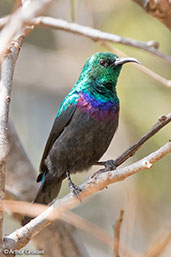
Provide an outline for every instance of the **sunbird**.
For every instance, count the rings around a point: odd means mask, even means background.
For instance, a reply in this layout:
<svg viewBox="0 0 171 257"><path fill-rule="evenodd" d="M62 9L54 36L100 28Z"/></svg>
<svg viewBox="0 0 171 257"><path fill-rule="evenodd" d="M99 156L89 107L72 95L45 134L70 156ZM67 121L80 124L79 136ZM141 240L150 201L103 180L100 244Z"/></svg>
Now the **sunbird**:
<svg viewBox="0 0 171 257"><path fill-rule="evenodd" d="M40 165L40 172L37 178L37 182L42 182L34 201L35 203L48 204L52 202L57 196L60 190L63 180L67 177L69 186L72 193L79 197L80 188L73 183L71 179L70 174L87 170L93 165L97 164L99 160L106 151L118 127L119 115L119 99L117 95L116 88L117 81L123 64L130 62L140 63L134 58L121 58L109 52L98 52L89 57L84 66L77 82L63 101L60 107L54 122L44 150ZM104 166L114 166L114 161L107 161ZM23 220L23 224L28 222L30 218L25 216Z"/></svg>

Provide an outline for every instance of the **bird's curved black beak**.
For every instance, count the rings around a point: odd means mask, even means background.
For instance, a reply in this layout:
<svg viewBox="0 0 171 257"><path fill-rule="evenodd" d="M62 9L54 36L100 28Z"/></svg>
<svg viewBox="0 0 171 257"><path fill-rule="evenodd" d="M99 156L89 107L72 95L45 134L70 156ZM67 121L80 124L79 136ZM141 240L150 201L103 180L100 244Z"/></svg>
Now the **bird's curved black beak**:
<svg viewBox="0 0 171 257"><path fill-rule="evenodd" d="M119 58L115 59L114 66L122 65L129 62L134 62L138 64L140 64L140 63L137 59L129 57L125 57L127 58Z"/></svg>

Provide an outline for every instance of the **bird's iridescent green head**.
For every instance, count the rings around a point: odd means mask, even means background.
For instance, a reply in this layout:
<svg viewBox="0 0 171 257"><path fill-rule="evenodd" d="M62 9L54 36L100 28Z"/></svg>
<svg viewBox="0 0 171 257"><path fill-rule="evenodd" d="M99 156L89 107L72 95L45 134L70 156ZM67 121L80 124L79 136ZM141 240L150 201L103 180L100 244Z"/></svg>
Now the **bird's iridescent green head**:
<svg viewBox="0 0 171 257"><path fill-rule="evenodd" d="M116 87L117 79L121 70L123 64L129 62L133 62L140 63L136 59L132 58L118 58L118 56L108 52L99 52L91 56L86 62L79 78L70 92L66 97L63 102L61 106L57 115L58 117L62 111L67 109L68 105L73 104L77 104L78 99L80 92L87 94L93 98L97 101L106 102L111 101L117 103L119 102L116 91Z"/></svg>
<svg viewBox="0 0 171 257"><path fill-rule="evenodd" d="M83 68L79 81L82 80L86 81L84 80L92 81L97 85L98 89L105 89L105 87L109 89L114 88L117 82L118 77L122 67L122 65L128 62L135 62L139 63L136 59L132 58L119 58L116 55L109 52L98 52L93 55L88 59Z"/></svg>

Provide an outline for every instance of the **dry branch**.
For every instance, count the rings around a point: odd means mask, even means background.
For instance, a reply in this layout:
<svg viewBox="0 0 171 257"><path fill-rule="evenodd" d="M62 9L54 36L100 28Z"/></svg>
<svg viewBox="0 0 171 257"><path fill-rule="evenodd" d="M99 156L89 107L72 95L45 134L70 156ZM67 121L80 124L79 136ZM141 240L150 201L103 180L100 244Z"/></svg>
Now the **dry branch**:
<svg viewBox="0 0 171 257"><path fill-rule="evenodd" d="M135 2L140 6L148 13L162 22L167 28L171 30L171 1L169 0L156 0L158 1L152 0L132 0Z"/></svg>
<svg viewBox="0 0 171 257"><path fill-rule="evenodd" d="M99 227L93 223L87 220L72 212L66 211L68 212L63 213L60 219L69 224L73 226L83 230L83 231L88 233L98 240L105 244L107 246L113 249L113 237L111 236ZM47 205L34 204L30 209L30 205L28 202L9 200L5 200L3 201L4 205L4 210L8 212L7 213L11 214L12 212L13 216L16 211L18 215L22 216L26 213L26 209L30 211L28 212L27 210L27 214L37 216L42 212L48 209ZM136 252L132 249L129 249L126 245L121 242L120 243L120 250L123 255L129 257L141 257L143 256ZM39 234L37 235L42 236L42 232L47 237L45 238L51 237L50 236L47 230L49 229L53 230L53 226L58 232L58 224L60 225L59 229L63 229L61 225L64 223L57 222L53 223L44 230ZM58 239L56 243L61 241L61 237L58 235L55 236L59 238ZM43 241L44 245L45 252L47 252L47 249L45 247L46 239L44 242ZM11 190L9 190L7 194L11 195ZM72 229L69 233L69 235L71 231L73 235L74 233L74 229L72 232ZM57 223L57 225L51 226L51 225ZM34 241L35 241L36 237L33 237ZM67 238L67 235L65 235L65 238ZM62 239L62 241L59 245L64 241ZM52 241L51 243L51 249L52 247ZM60 255L55 254L59 257ZM57 248L60 250L60 247ZM40 246L39 249L41 248Z"/></svg>
<svg viewBox="0 0 171 257"><path fill-rule="evenodd" d="M166 125L171 122L171 113L165 116L166 115L164 115L159 118L157 123L148 131L144 134L145 135L133 145L119 157L115 160L116 166L118 166L120 165L126 160L130 157L132 157L139 148L150 138L154 135L162 128Z"/></svg>
<svg viewBox="0 0 171 257"><path fill-rule="evenodd" d="M169 56L157 50L159 46L158 42L153 41L143 42L139 41L129 38L122 37L118 35L101 31L87 26L80 25L76 23L71 23L61 19L57 19L50 17L38 17L34 19L31 22L32 25L41 25L52 28L78 34L84 36L85 36L95 41L106 41L125 45L130 46L144 50L153 54L170 62L171 62L171 56Z"/></svg>
<svg viewBox="0 0 171 257"><path fill-rule="evenodd" d="M5 180L6 162L8 154L8 144L7 133L9 108L10 102L11 92L13 80L13 76L16 60L17 60L21 45L23 40L28 33L32 30L28 27L24 29L23 33L18 34L14 41L11 44L9 48L7 48L8 44L7 43L6 47L0 54L1 58L2 57L1 71L0 94L0 241L1 247L2 245L2 230L3 216L2 199L4 198L5 190ZM0 38L0 49L2 48L3 50L3 44L7 38L6 39L6 35L8 35L8 27L6 30L6 25L5 27L1 33ZM3 54L2 56L1 54L2 52ZM1 248L0 250L2 250L2 247ZM3 53L5 53L6 50L6 54Z"/></svg>
<svg viewBox="0 0 171 257"><path fill-rule="evenodd" d="M101 31L93 28L77 24L77 23L68 22L64 20L50 17L46 17L42 16L44 17L38 17L34 19L27 20L26 19L25 24L37 26L40 25L51 28L59 30L61 30L85 36L95 41L104 41L121 44L137 48L148 52L170 62L171 62L171 56L166 55L166 54L161 52L157 49L159 46L158 42L152 41L144 42L138 41L134 39L122 37L118 35ZM3 17L5 18L0 19L0 28L2 28L7 21L7 17Z"/></svg>
<svg viewBox="0 0 171 257"><path fill-rule="evenodd" d="M10 101L11 93L12 82L14 69L18 54L19 50L19 48L12 46L2 60L1 71L0 93L0 244L2 247L2 242L3 234L2 230L3 218L3 212L2 201L4 197L5 191L5 181L6 161L8 153L8 143L7 136L8 118Z"/></svg>
<svg viewBox="0 0 171 257"><path fill-rule="evenodd" d="M116 182L121 181L132 175L145 169L151 168L153 164L165 156L166 154L171 153L171 140L168 143L156 151L150 154L141 160L126 167L119 169L106 172L102 172L101 170L97 172L93 175L86 179L80 187L83 190L79 197L83 200L94 193L104 189L109 185ZM21 228L11 234L5 238L4 243L4 248L13 249L19 249L25 246L29 241L32 238L36 235L43 229L49 225L55 219L59 218L65 211L74 207L80 203L79 199L75 197L70 193L61 199L57 200L45 211L37 217Z"/></svg>
<svg viewBox="0 0 171 257"><path fill-rule="evenodd" d="M120 233L121 227L123 220L124 210L121 210L120 213L120 215L114 227L114 232L115 236L114 243L114 257L120 257L119 253L120 251Z"/></svg>
<svg viewBox="0 0 171 257"><path fill-rule="evenodd" d="M113 249L113 237L111 236L99 227L93 223L79 216L74 213L68 211L64 213L63 213L61 217L62 220L68 223L73 225L78 228L90 234L96 238L98 240L105 244L109 247ZM126 245L121 242L120 243L120 250L123 255L123 256L132 257L143 257L132 249L131 249Z"/></svg>
<svg viewBox="0 0 171 257"><path fill-rule="evenodd" d="M146 67L142 65L138 65L134 63L131 63L131 65L133 65L138 69L149 76L158 81L164 85L168 87L171 87L171 80L168 80L164 78L158 74ZM128 56L120 50L116 48L113 46L111 46L108 44L106 39L105 38L102 42L102 46L103 44L109 51L114 52L120 56ZM1 18L0 21L0 28L4 27L4 26L7 22L9 18L8 15L7 17ZM42 17L39 17L34 20L33 24L37 25L41 24L39 20L40 19L42 19ZM49 17L43 17L43 20L47 18ZM148 41L146 44L148 45ZM75 33L77 32L72 31ZM68 31L72 32L69 30L68 30ZM111 41L114 42L116 41ZM108 32L107 34L109 34ZM112 35L114 35L113 33Z"/></svg>
<svg viewBox="0 0 171 257"><path fill-rule="evenodd" d="M23 0L23 6L19 7L13 14L9 16L8 21L6 25L2 30L0 34L0 40L1 44L0 45L0 55L1 59L4 53L5 53L10 45L11 41L19 34L21 34L22 30L26 28L26 23L27 25L30 21L32 19L39 15L42 11L46 10L46 8L54 1L52 0L45 0L37 1Z"/></svg>
<svg viewBox="0 0 171 257"><path fill-rule="evenodd" d="M154 124L152 128L147 131L136 143L131 146L122 154L116 159L114 160L115 164L116 168L117 167L127 160L128 158L132 157L135 153L147 140L153 136L162 128L166 125L171 122L171 112L170 114L161 116L158 120L157 123ZM104 162L98 162L97 165L103 165L106 163Z"/></svg>

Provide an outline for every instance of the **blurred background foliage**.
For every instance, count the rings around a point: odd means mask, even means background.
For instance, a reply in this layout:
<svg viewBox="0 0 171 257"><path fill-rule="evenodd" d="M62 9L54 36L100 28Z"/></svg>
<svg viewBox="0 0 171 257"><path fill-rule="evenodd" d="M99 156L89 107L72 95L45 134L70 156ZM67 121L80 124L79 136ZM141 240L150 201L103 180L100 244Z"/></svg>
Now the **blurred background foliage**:
<svg viewBox="0 0 171 257"><path fill-rule="evenodd" d="M10 115L13 120L26 151L37 171L43 149L55 116L62 100L77 80L86 59L95 52L107 50L98 43L94 43L90 39L60 31L39 27L25 40L16 66ZM122 207L125 211L124 221L122 231L122 240L138 252L144 252L155 239L164 231L170 229L171 209L171 157L168 155L151 169L140 173L123 182L112 185L109 189L97 194L85 201L74 211L102 227L111 234L113 233L112 227ZM130 0L121 1L117 0L110 0L106 1L100 0L77 0L73 1L65 0L60 0L45 14L58 18L65 19L69 21L73 19L77 23L94 27L109 32L143 41L154 40L159 42L161 51L171 55L171 39L169 30L158 21L150 16ZM121 104L120 123L118 131L107 152L102 159L106 160L116 157L131 144L140 138L157 120L159 116L169 113L171 109L171 90L144 74L132 66L126 65L123 69L117 87ZM119 49L131 56L137 58L141 63L169 80L171 73L171 66L164 60L137 49L121 45L114 45ZM168 125L144 145L128 163L139 159L154 151L167 142L170 136L170 125ZM112 251L81 231L80 235L85 244L91 256L111 256ZM14 3L12 0L5 1L1 0L0 16L4 16L9 13ZM93 167L90 172L73 176L77 184L81 183L83 179L98 169ZM171 247L168 246L162 256L171 256ZM61 194L65 194L69 191L65 181ZM71 1L74 7L74 13L71 7ZM6 231L12 231L11 225Z"/></svg>

